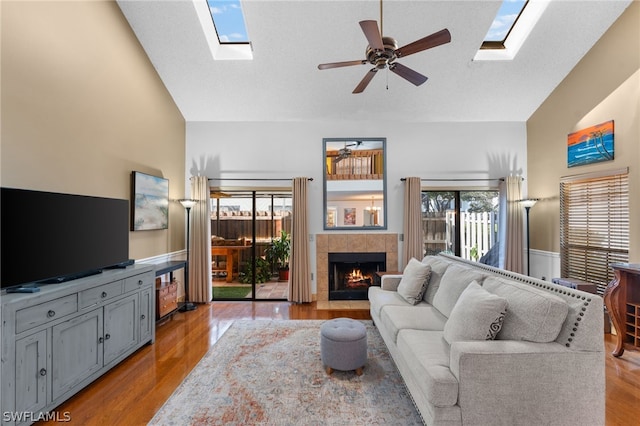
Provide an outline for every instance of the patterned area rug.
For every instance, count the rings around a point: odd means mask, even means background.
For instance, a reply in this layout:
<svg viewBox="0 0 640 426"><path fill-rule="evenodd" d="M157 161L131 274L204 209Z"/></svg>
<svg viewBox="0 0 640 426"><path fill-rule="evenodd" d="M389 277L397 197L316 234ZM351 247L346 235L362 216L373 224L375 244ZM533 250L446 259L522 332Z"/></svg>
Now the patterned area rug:
<svg viewBox="0 0 640 426"><path fill-rule="evenodd" d="M330 377L324 369L320 357L320 326L324 321L302 320L275 321L236 321L204 357L149 423L155 425L380 425L388 424L423 425L381 337L371 321L363 321L367 328L368 358L363 375L358 376L353 372L334 371Z"/></svg>

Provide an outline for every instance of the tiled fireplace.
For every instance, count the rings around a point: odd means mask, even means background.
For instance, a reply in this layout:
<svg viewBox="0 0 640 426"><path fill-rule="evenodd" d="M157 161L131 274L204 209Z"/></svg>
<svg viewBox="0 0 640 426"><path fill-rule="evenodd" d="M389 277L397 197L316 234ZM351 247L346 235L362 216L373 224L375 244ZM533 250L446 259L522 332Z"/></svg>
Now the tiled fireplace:
<svg viewBox="0 0 640 426"><path fill-rule="evenodd" d="M329 300L368 300L368 288L375 284L376 277L375 276L377 272L386 271L386 253L382 252L370 253L328 253L329 268L329 282L328 286L329 294Z"/></svg>
<svg viewBox="0 0 640 426"><path fill-rule="evenodd" d="M331 286L329 276L329 253L340 254L352 253L356 254L373 253L383 254L385 259L385 266L383 270L390 271L396 271L398 268L398 235L389 233L373 233L369 234L316 234L316 265L317 287L317 301L322 302L330 300L329 294Z"/></svg>

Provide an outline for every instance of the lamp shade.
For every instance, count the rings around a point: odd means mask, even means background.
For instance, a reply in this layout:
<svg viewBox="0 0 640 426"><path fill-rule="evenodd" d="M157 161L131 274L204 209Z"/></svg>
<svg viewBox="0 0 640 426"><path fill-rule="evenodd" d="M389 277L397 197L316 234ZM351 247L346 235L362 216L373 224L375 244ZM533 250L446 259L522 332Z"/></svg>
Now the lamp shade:
<svg viewBox="0 0 640 426"><path fill-rule="evenodd" d="M527 199L519 200L519 201L524 208L530 208L534 206L537 202L540 199L534 198L529 198L531 199Z"/></svg>
<svg viewBox="0 0 640 426"><path fill-rule="evenodd" d="M197 202L197 200L191 199L179 199L181 200L177 200L183 205L184 208L189 209L193 207Z"/></svg>

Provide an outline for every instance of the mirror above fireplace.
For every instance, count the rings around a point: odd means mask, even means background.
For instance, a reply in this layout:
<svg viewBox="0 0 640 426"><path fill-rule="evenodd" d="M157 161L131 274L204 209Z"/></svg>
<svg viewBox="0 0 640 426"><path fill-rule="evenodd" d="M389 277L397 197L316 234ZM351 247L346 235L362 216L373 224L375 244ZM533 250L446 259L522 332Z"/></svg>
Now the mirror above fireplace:
<svg viewBox="0 0 640 426"><path fill-rule="evenodd" d="M324 230L330 230L361 229L372 230L378 229L382 230L387 229L386 208L386 138L324 138L323 142L324 152Z"/></svg>

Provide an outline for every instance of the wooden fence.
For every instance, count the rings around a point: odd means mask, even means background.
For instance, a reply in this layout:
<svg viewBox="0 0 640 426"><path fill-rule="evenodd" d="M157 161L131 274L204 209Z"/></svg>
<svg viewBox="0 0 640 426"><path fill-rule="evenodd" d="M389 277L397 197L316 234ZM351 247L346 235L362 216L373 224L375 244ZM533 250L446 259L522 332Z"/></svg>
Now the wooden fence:
<svg viewBox="0 0 640 426"><path fill-rule="evenodd" d="M477 260L487 252L497 241L498 234L497 223L497 213L493 212L472 213L466 212L461 212L460 224L461 228L460 254L464 259ZM455 252L455 212L450 210L445 212L427 212L423 218L423 231L425 251L427 255L436 254L442 251Z"/></svg>

